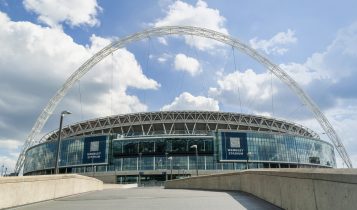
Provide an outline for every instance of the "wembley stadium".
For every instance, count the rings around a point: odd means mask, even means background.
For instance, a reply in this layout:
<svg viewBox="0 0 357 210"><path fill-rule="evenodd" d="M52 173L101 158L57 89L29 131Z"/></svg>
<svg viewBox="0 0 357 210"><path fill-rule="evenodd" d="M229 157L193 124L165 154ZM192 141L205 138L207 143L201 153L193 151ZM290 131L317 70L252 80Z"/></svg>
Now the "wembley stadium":
<svg viewBox="0 0 357 210"><path fill-rule="evenodd" d="M318 167L329 168L336 167L333 145L320 139L315 132L298 124L281 120L259 116L235 113L203 111L162 111L156 112L136 113L99 118L81 122L67 126L61 130L62 139L60 148L59 173L78 173L93 176L110 183L147 183L158 182L182 177L256 168L287 168ZM23 174L30 175L54 174L58 129L44 136L39 144L29 148L26 153Z"/></svg>
<svg viewBox="0 0 357 210"><path fill-rule="evenodd" d="M248 45L226 34L204 28L189 26L162 26L141 31L114 41L103 48L78 67L57 91L41 112L31 130L23 146L16 163L14 174L35 175L65 173L77 173L95 177L109 183L154 183L177 178L257 168L298 168L309 167L336 168L335 149L343 162L348 168L352 168L352 162L339 136L327 118L317 105L303 90L292 77L287 74L281 67L277 65ZM60 128L43 136L39 137L45 124L58 105L73 86L100 61L129 44L146 38L166 36L183 35L195 36L214 40L238 50L261 64L289 88L312 114L328 138L329 142L320 139L319 135L308 128L298 124L279 119L240 113L201 111L164 111L126 114L98 118L69 125L62 129L63 110L61 114Z"/></svg>

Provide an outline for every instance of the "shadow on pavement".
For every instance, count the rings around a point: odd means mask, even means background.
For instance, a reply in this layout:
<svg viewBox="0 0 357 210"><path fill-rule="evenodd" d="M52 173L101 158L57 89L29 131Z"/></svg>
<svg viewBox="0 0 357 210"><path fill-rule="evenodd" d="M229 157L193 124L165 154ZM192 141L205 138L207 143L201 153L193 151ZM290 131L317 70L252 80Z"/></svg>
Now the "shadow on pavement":
<svg viewBox="0 0 357 210"><path fill-rule="evenodd" d="M283 209L255 196L248 193L243 192L239 191L235 191L233 192L231 191L226 193L230 195L230 196L238 202L248 210L280 210ZM254 202L251 201L254 200Z"/></svg>

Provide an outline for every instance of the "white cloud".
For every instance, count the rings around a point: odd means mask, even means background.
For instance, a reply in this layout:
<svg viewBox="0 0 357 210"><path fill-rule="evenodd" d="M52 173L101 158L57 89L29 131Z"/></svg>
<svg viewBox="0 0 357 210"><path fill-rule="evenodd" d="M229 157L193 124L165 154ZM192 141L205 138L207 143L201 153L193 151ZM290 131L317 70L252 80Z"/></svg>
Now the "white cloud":
<svg viewBox="0 0 357 210"><path fill-rule="evenodd" d="M158 55L157 61L162 64L166 62L167 62L168 59L172 58L172 55L171 55L167 53L165 53L161 54L159 57Z"/></svg>
<svg viewBox="0 0 357 210"><path fill-rule="evenodd" d="M10 20L4 13L0 13L0 23L2 26L0 29L0 40L1 46L0 51L1 55L0 60L3 75L16 76L22 74L22 76L32 80L36 80L34 86L39 82L58 82L63 81L78 67L87 59L110 42L110 40L93 35L90 37L91 46L83 46L74 42L72 38L60 30L43 27L27 22L15 22ZM156 89L160 86L156 81L146 78L141 69L133 54L125 49L120 49L115 52L115 56L110 56L97 65L94 69L101 69L101 73L92 78L95 82L107 83L111 74L106 69L114 69L119 72L124 76L118 77L120 81L118 83L125 88L128 86L144 89ZM5 100L0 100L0 106L4 107L8 105ZM14 98L15 96L6 96Z"/></svg>
<svg viewBox="0 0 357 210"><path fill-rule="evenodd" d="M280 67L285 71L300 85L305 86L309 84L314 80L318 79L322 79L324 76L317 72L307 67L306 65L297 63L291 63L287 64L280 64L279 67Z"/></svg>
<svg viewBox="0 0 357 210"><path fill-rule="evenodd" d="M356 76L357 54L357 21L349 26L340 30L335 38L332 43L328 46L324 52L315 53L310 57L307 60L304 65L322 75L327 76L335 82L343 78L347 78L352 76Z"/></svg>
<svg viewBox="0 0 357 210"><path fill-rule="evenodd" d="M11 139L0 139L0 166L4 165L3 173L4 171L5 173L5 166L7 169L7 173L9 173L13 171L14 170L12 170L15 165L18 154L16 151L18 151L21 147L24 144L20 141L19 141Z"/></svg>
<svg viewBox="0 0 357 210"><path fill-rule="evenodd" d="M208 7L207 3L201 0L198 0L195 6L189 4L182 1L176 1L168 7L168 10L165 17L157 20L154 24L155 27L164 26L173 26L178 25L191 26L195 26L202 27L210 29L223 33L228 34L228 30L224 27L225 17L221 16L219 10L210 8ZM213 40L189 36L185 36L186 43L200 50L212 50L216 47L222 44Z"/></svg>
<svg viewBox="0 0 357 210"><path fill-rule="evenodd" d="M112 76L115 77L115 82L118 86L118 91L125 91L127 87L132 87L140 89L158 89L161 85L154 80L147 78L143 73L142 69L140 65L135 58L133 54L125 49L119 49L111 56L109 56L97 65L94 70L98 69L103 72L99 73L101 74L95 73L96 75L94 78L96 82L106 84L110 81ZM110 40L100 37L93 35L92 34L91 39L92 46L89 49L92 55L110 43Z"/></svg>
<svg viewBox="0 0 357 210"><path fill-rule="evenodd" d="M9 156L0 156L0 165L1 163L0 168L3 164L4 165L3 172L4 174L5 172L5 168L7 168L6 174L12 173L17 160L16 159L15 157Z"/></svg>
<svg viewBox="0 0 357 210"><path fill-rule="evenodd" d="M172 103L167 105L164 105L161 110L163 111L174 110L200 110L213 111L217 111L219 110L219 106L218 101L217 101L212 98L210 98L202 96L194 96L187 92L184 92L177 97L176 97Z"/></svg>
<svg viewBox="0 0 357 210"><path fill-rule="evenodd" d="M9 139L0 139L0 149L14 150L18 149L18 147L22 146L22 142L20 141Z"/></svg>
<svg viewBox="0 0 357 210"><path fill-rule="evenodd" d="M65 79L74 69L76 67L87 58L89 58L90 54L85 46L76 44L71 37L63 33L61 30L44 27L28 22L16 22L9 19L6 14L0 12L0 40L1 45L0 52L1 53L0 62L1 70L3 75L16 76L23 75L20 79L25 78L34 80L38 79L43 82L54 79L59 80Z"/></svg>
<svg viewBox="0 0 357 210"><path fill-rule="evenodd" d="M157 59L159 63L164 63L168 60L167 59L163 57L160 57Z"/></svg>
<svg viewBox="0 0 357 210"><path fill-rule="evenodd" d="M148 110L148 106L144 104L140 102L140 101L136 96L128 95L124 92L120 90L115 91L111 89L108 93L100 94L98 100L99 98L98 103L89 104L84 107L84 111L88 113L93 111L96 116L107 116L111 115L120 114L140 112L144 112Z"/></svg>
<svg viewBox="0 0 357 210"><path fill-rule="evenodd" d="M0 88L7 91L0 91L0 135L0 146L13 149L12 153L18 152L16 148L25 138L38 114L55 92L74 71L97 51L110 42L110 40L93 35L90 39L90 44L86 46L75 43L72 38L59 29L40 26L26 21L17 22L12 20L4 13L0 12L0 76ZM93 117L98 117L99 111L104 110L103 114L108 114L107 110L111 110L111 106L108 102L112 97L113 114L148 110L146 106L136 96L127 94L127 88L150 89L157 89L161 86L156 81L145 76L134 55L125 49L120 49L100 62L86 75L81 80L84 118ZM59 106L65 106L71 103L76 106L70 106L73 113L71 119L79 115L79 100L78 95L70 92ZM15 163L7 149L1 149L0 153L10 165ZM47 130L52 130L56 127L48 127ZM76 86L72 91L76 92ZM10 138L15 140L5 140Z"/></svg>
<svg viewBox="0 0 357 210"><path fill-rule="evenodd" d="M196 59L185 55L180 53L181 54L177 54L175 57L174 65L176 70L180 71L184 71L188 72L191 76L194 76L200 73L201 71L200 64Z"/></svg>
<svg viewBox="0 0 357 210"><path fill-rule="evenodd" d="M272 113L268 112L262 112L254 111L253 114L255 115L268 117L272 117Z"/></svg>
<svg viewBox="0 0 357 210"><path fill-rule="evenodd" d="M289 49L282 47L291 44L293 44L297 42L297 38L295 36L295 32L288 28L287 32L280 32L273 36L271 39L267 40L260 40L256 37L250 40L249 41L250 45L255 49L259 49L264 51L265 53L270 54L272 53L277 54L284 55L288 50Z"/></svg>
<svg viewBox="0 0 357 210"><path fill-rule="evenodd" d="M99 21L96 17L98 13L101 9L98 5L96 0L24 0L23 3L27 11L31 11L39 15L38 20L52 27L60 27L60 23L66 23L72 26L76 26L85 25L92 26L99 25Z"/></svg>
<svg viewBox="0 0 357 210"><path fill-rule="evenodd" d="M289 75L293 77L298 83L304 89L309 93L310 97L316 101L331 123L340 137L352 159L354 166L357 165L356 159L357 155L357 143L355 140L355 134L357 118L357 99L356 84L357 75L356 71L357 61L357 23L354 23L349 26L340 30L331 44L322 52L317 52L313 54L302 63L295 63L281 64L280 67L287 71ZM316 120L310 114L302 119L289 119L307 126L320 134L324 132ZM212 88L211 92L222 97L227 97L220 87ZM284 107L280 112L289 108L288 101L280 100ZM278 94L286 90L286 86L278 86ZM341 162L336 151L334 152L341 168ZM326 136L322 135L322 138L329 141ZM292 104L293 107L299 104ZM307 109L305 106L301 109ZM293 94L294 98L298 97Z"/></svg>
<svg viewBox="0 0 357 210"><path fill-rule="evenodd" d="M42 27L28 22L12 22L4 13L0 13L0 23L2 26L0 29L0 41L1 45L0 52L2 56L0 58L0 66L3 76L3 84L8 82L7 77L18 77L20 74L22 78L26 77L34 89L45 82L47 87L58 88L61 83L77 68L87 59L111 41L106 39L93 35L91 38L91 46L83 46L74 42L72 38L67 35L60 30ZM116 82L119 86L118 90L125 91L127 87L132 87L142 89L156 89L161 86L155 81L146 77L143 73L141 68L134 55L125 49L119 49L113 56L109 56L97 65L90 73L96 76L89 78L89 83L101 83L107 86L113 73L107 69L112 69L120 75L116 78ZM1 100L4 106L9 106L9 101ZM29 95L36 94L25 92L31 89L20 90ZM14 96L4 96L4 98L14 98Z"/></svg>
<svg viewBox="0 0 357 210"><path fill-rule="evenodd" d="M238 99L238 95L241 94L241 99L246 100L256 99L258 100L268 100L271 96L271 89L270 80L271 78L269 73L263 73L259 74L255 73L252 69L248 69L244 72L240 73L242 72L237 71L230 73L226 75L222 75L217 81L218 87L211 87L209 90L209 94L213 96L218 97L227 93L235 95L234 99ZM272 91L277 91L274 87Z"/></svg>
<svg viewBox="0 0 357 210"><path fill-rule="evenodd" d="M268 116L268 112L272 117L274 110L279 110L279 114L287 114L291 112L299 106L298 100L286 85L279 81L269 72L258 73L251 69L248 69L242 72L238 71L225 74L218 74L217 77L216 86L211 86L208 91L208 95L221 103L232 111L242 112Z"/></svg>
<svg viewBox="0 0 357 210"><path fill-rule="evenodd" d="M167 40L163 37L158 37L158 39L159 43L160 43L164 45L168 45Z"/></svg>

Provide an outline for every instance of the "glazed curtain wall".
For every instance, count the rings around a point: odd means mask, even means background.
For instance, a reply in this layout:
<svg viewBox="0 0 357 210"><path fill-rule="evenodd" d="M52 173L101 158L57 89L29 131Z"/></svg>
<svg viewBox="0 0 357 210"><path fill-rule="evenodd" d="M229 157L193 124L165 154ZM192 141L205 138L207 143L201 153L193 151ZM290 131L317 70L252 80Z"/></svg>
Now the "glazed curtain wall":
<svg viewBox="0 0 357 210"><path fill-rule="evenodd" d="M60 167L68 166L72 166L95 163L96 164L103 164L107 162L108 147L109 139L107 136L93 136L89 137L81 137L75 138L65 139L61 141L61 149L60 153L59 162ZM24 166L24 173L33 171L44 170L54 168L55 165L57 141L53 141L37 145L29 149L26 153L25 161ZM97 142L98 144L93 144Z"/></svg>
<svg viewBox="0 0 357 210"><path fill-rule="evenodd" d="M219 151L214 145L214 142L220 142L219 135L213 134L210 136L192 136L182 137L169 136L124 138L111 140L108 136L108 143L106 155L108 156L107 165L97 166L94 170L103 171L159 170L170 169L170 162L167 158L172 156L172 166L173 170L195 170L196 164L195 149L191 148L192 145L198 145L198 168L201 170L228 170L246 169L246 161L249 161L249 168L264 167L269 167L262 162L271 163L290 163L298 165L313 164L330 167L336 167L335 157L333 147L329 144L323 141L282 134L276 134L252 132L244 132L247 134L248 152L248 160L241 160L240 162L219 163L217 158ZM61 167L68 166L73 168L72 172L87 172L93 169L91 162L83 163L85 137L62 140L61 144L60 163ZM27 151L24 168L24 173L49 169L54 167L56 148L56 142L47 142L31 148Z"/></svg>
<svg viewBox="0 0 357 210"><path fill-rule="evenodd" d="M314 139L310 139L302 137L280 134L268 134L252 132L251 133L247 133L248 151L249 160L254 161L265 161L288 162L292 162L300 164L317 164L330 167L336 167L335 156L333 146L323 141Z"/></svg>

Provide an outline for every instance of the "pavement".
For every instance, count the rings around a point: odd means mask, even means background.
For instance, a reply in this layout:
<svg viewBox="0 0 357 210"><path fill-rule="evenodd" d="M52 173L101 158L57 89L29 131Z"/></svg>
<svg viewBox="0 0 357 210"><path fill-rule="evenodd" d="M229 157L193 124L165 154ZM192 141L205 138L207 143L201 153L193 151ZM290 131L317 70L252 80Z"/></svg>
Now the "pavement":
<svg viewBox="0 0 357 210"><path fill-rule="evenodd" d="M57 199L23 206L11 209L22 210L76 210L80 209L91 210L106 210L113 209L136 210L142 209L149 210L208 210L241 210L245 209L250 210L274 210L279 208L249 194L241 192L228 192L206 191L192 190L170 189L166 189L159 187L143 187L141 188L133 188L127 189L113 188L105 189L102 191L91 192Z"/></svg>

